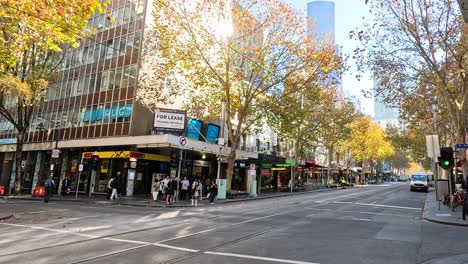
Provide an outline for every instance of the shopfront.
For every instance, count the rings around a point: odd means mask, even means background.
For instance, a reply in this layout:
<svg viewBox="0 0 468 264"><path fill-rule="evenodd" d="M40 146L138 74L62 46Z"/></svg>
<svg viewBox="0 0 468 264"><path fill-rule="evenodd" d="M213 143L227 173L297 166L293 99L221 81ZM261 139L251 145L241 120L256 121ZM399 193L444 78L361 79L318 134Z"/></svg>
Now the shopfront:
<svg viewBox="0 0 468 264"><path fill-rule="evenodd" d="M149 194L151 190L151 182L154 174L165 174L169 175L170 171L168 163L171 161L170 156L132 151L102 151L96 153L99 157L99 168L96 172L95 179L92 179L91 161L90 159L94 152L84 152L82 155L85 166L79 177L80 181L79 191L89 193L90 191L94 194L103 194L107 193L107 183L112 176L116 176L118 183L118 192L122 195L127 195L127 187L130 182L133 187L128 195L138 195ZM94 181L94 188L90 190L91 186L89 183Z"/></svg>
<svg viewBox="0 0 468 264"><path fill-rule="evenodd" d="M259 154L257 160L249 159L249 162L256 164L257 174L257 184L258 188L257 193L277 191L278 174L279 170L277 170L276 165L285 163L286 159L285 158L272 155L264 154Z"/></svg>

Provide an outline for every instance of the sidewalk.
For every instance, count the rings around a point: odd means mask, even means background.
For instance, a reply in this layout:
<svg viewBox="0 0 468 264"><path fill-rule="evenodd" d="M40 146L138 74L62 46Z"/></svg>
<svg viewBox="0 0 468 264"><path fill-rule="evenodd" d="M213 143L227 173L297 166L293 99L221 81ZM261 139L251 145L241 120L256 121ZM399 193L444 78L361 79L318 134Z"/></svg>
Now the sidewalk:
<svg viewBox="0 0 468 264"><path fill-rule="evenodd" d="M149 197L121 197L117 200L111 201L106 199L105 195L94 195L90 197L89 196L79 195L77 200L74 194L71 194L66 196L62 196L54 195L50 201L73 202L78 202L100 204L105 204L120 205L142 207L155 207L160 208L183 207L191 207L191 200L182 201L178 201L173 205L167 205L162 201L154 201ZM236 202L252 201L273 198L306 194L318 192L323 192L335 190L340 190L333 187L333 189L320 189L307 191L297 192L262 193L255 197L229 198L231 199L216 200L214 204L226 204ZM19 196L6 196L0 197L0 199L9 200L21 200L42 201L43 197L31 197L31 195L23 195ZM204 198L203 200L198 202L198 206L209 206L208 199Z"/></svg>
<svg viewBox="0 0 468 264"><path fill-rule="evenodd" d="M459 206L452 212L451 208L447 206L440 202L440 211L438 207L438 203L436 200L436 194L435 190L431 189L429 193L427 194L423 213L422 218L435 223L451 225L462 226L468 226L468 221L463 221L462 216L462 206Z"/></svg>

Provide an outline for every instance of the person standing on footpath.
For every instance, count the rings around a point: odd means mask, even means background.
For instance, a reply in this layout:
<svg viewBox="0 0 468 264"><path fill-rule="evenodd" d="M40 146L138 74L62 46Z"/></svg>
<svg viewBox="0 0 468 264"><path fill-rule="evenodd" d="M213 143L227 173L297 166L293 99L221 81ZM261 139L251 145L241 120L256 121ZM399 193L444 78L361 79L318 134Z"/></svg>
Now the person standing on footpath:
<svg viewBox="0 0 468 264"><path fill-rule="evenodd" d="M195 180L192 186L192 206L198 206L198 201L200 194L200 188L201 186L198 179L195 179Z"/></svg>
<svg viewBox="0 0 468 264"><path fill-rule="evenodd" d="M181 200L186 200L187 198L188 191L190 186L190 182L188 181L187 177L184 177L183 181L182 179L181 194Z"/></svg>
<svg viewBox="0 0 468 264"><path fill-rule="evenodd" d="M175 180L176 179L169 179L167 183L166 194L166 203L167 205L171 205L173 202L173 198L175 190L174 186L176 187L175 183L177 184Z"/></svg>
<svg viewBox="0 0 468 264"><path fill-rule="evenodd" d="M48 203L49 199L52 197L53 191L55 184L55 183L52 176L48 176L50 177L45 181L44 186L45 190L44 201L46 203Z"/></svg>
<svg viewBox="0 0 468 264"><path fill-rule="evenodd" d="M218 187L216 183L214 182L216 181L212 181L211 184L210 189L210 193L209 198L210 204L214 204L214 201L218 193Z"/></svg>
<svg viewBox="0 0 468 264"><path fill-rule="evenodd" d="M156 177L152 185L152 191L153 201L157 201L160 189L160 183L158 179Z"/></svg>
<svg viewBox="0 0 468 264"><path fill-rule="evenodd" d="M168 185L170 178L168 175L161 181L163 197L163 200L167 200L167 193Z"/></svg>
<svg viewBox="0 0 468 264"><path fill-rule="evenodd" d="M109 185L112 190L112 193L110 197L111 200L116 200L118 199L117 194L117 190L118 184L115 177L116 176L112 176L111 181L110 179Z"/></svg>

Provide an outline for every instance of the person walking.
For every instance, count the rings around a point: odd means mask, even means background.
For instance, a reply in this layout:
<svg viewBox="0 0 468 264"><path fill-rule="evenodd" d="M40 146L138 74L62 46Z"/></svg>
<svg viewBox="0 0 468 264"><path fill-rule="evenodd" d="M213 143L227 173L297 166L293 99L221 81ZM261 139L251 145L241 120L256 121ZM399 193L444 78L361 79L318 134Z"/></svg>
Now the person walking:
<svg viewBox="0 0 468 264"><path fill-rule="evenodd" d="M198 179L195 179L195 180L192 186L192 206L198 206L198 201L200 194L200 187L201 187L200 183Z"/></svg>
<svg viewBox="0 0 468 264"><path fill-rule="evenodd" d="M62 186L61 191L62 195L66 195L70 194L71 191L69 187L69 179L67 175L63 180L62 182Z"/></svg>
<svg viewBox="0 0 468 264"><path fill-rule="evenodd" d="M153 201L157 201L160 189L160 183L158 179L156 177L152 185L152 191Z"/></svg>
<svg viewBox="0 0 468 264"><path fill-rule="evenodd" d="M112 191L111 183L115 180L114 177L111 177L108 182L107 185L107 190L108 188L107 195L107 199L109 200L111 199Z"/></svg>
<svg viewBox="0 0 468 264"><path fill-rule="evenodd" d="M181 200L186 200L187 198L188 190L189 192L190 183L187 178L188 177L184 177L184 178L181 183L182 183L181 190Z"/></svg>
<svg viewBox="0 0 468 264"><path fill-rule="evenodd" d="M55 183L52 176L48 176L50 177L45 181L44 186L45 189L44 202L47 203L49 202L49 200L52 196L55 184Z"/></svg>
<svg viewBox="0 0 468 264"><path fill-rule="evenodd" d="M210 204L214 204L214 201L218 193L218 187L216 183L214 182L216 181L212 181L211 183L210 190L209 188L210 193L209 198Z"/></svg>
<svg viewBox="0 0 468 264"><path fill-rule="evenodd" d="M111 197L110 195L110 200L116 200L118 199L117 194L117 190L118 184L116 180L115 176L112 176L112 177L109 183L109 186L112 190Z"/></svg>

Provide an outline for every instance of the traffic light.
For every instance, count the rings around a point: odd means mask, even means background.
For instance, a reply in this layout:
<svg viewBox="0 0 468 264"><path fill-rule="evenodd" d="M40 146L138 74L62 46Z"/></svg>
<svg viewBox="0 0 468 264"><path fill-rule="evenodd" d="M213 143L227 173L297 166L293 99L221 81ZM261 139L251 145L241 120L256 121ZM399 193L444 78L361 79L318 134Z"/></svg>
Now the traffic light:
<svg viewBox="0 0 468 264"><path fill-rule="evenodd" d="M99 161L100 159L98 155L92 155L91 158L91 166L92 170L97 170L99 167Z"/></svg>
<svg viewBox="0 0 468 264"><path fill-rule="evenodd" d="M454 167L454 163L453 150L451 147L445 147L440 149L440 153L439 162L438 161L439 166L446 170L447 170Z"/></svg>
<svg viewBox="0 0 468 264"><path fill-rule="evenodd" d="M178 163L177 154L173 152L172 151L171 156L170 167L173 168L178 168Z"/></svg>

